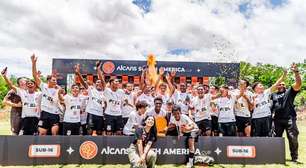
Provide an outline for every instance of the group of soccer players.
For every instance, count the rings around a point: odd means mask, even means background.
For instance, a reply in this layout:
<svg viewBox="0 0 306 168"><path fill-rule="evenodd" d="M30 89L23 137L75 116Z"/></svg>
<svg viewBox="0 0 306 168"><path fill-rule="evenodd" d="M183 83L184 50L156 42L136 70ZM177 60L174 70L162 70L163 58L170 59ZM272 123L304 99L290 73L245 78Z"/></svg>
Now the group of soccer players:
<svg viewBox="0 0 306 168"><path fill-rule="evenodd" d="M135 134L135 130L144 126L144 119L149 116L153 116L156 120L157 134L161 136L169 135L180 136L186 135L194 139L189 142L192 147L197 135L208 136L257 136L264 137L273 135L282 136L284 129L289 135L293 134L289 139L292 158L297 160L297 138L298 132L295 121L296 113L294 109L293 101L301 86L301 79L297 67L294 63L291 68L295 75L296 83L287 90L283 82L287 74L286 69L280 78L270 88L265 89L262 83L256 82L252 86L244 79L239 80L237 90L225 85L219 86L200 84L189 86L185 83L176 84L174 80L175 72L166 73L164 68L160 68L157 80L153 86L148 79L148 72L146 68L142 71L139 87L129 83L122 84L118 79L112 78L106 82L101 67L103 63L97 62L96 67L98 79L93 84L84 80L81 73L80 65L74 65L75 76L80 79L80 83L76 83L66 90L57 85L57 79L55 75L47 76L47 83L42 82L40 72L36 69L37 56L31 55L33 79L19 79L18 86L14 86L7 76L7 67L2 71L2 75L11 89L10 94L14 94L20 97L20 101L11 101L5 97L4 103L13 107L21 108L21 124L20 131L15 133L21 135L125 135L129 136ZM195 150L190 148L191 153Z"/></svg>

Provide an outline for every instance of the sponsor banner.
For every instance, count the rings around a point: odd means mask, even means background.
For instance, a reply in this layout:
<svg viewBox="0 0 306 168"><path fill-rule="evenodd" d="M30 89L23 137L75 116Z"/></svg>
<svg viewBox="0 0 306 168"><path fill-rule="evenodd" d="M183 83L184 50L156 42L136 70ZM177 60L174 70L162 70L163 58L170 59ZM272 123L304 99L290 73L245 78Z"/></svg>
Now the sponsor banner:
<svg viewBox="0 0 306 168"><path fill-rule="evenodd" d="M199 77L208 76L223 76L229 78L238 78L240 70L240 63L222 63L200 62L185 62L157 61L157 68L164 67L166 72L177 71L176 76L195 76ZM147 61L121 60L101 60L103 64L102 65L102 70L105 74L118 75L127 75L131 76L140 75L143 67L147 65ZM95 63L99 60L79 59L53 59L52 68L53 71L65 76L68 74L74 73L73 70L73 66L78 63L81 65L81 69L83 74L96 74L96 70ZM65 77L62 78L65 79Z"/></svg>
<svg viewBox="0 0 306 168"><path fill-rule="evenodd" d="M73 164L128 164L128 150L129 144L133 141L133 137L118 137L114 136L110 137L104 136L99 137L83 136L84 137L76 136L47 136L43 137L35 136L0 136L0 165L28 165ZM208 155L214 159L215 163L224 164L285 164L285 146L283 138L252 138L230 137L199 137L199 141L196 144L196 156L203 155ZM184 137L179 138L175 137L164 137L157 140L153 147L158 156L157 161L158 164L185 164L189 151L185 148L186 140Z"/></svg>

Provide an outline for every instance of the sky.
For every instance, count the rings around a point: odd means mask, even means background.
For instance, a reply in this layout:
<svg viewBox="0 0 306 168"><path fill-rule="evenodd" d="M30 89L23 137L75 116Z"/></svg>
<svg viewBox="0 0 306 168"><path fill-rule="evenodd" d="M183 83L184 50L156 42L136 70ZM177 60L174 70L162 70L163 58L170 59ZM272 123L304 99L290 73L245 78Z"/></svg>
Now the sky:
<svg viewBox="0 0 306 168"><path fill-rule="evenodd" d="M10 0L8 1L0 1L0 68L8 67L9 73L18 76L29 76L31 72L30 56L34 53L38 56L38 68L45 75L51 73L52 58L114 59L127 60L145 60L147 55L152 53L161 61L189 61L212 62L233 62L246 61L254 64L259 63L269 63L287 67L293 62L303 62L306 57L306 0L110 0L54 0L50 1L46 0L34 1Z"/></svg>

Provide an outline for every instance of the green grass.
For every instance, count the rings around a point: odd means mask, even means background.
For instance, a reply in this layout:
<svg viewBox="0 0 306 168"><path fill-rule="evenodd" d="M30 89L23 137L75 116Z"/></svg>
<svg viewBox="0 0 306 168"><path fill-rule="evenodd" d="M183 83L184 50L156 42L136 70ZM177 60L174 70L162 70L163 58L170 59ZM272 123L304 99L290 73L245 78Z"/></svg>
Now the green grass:
<svg viewBox="0 0 306 168"><path fill-rule="evenodd" d="M265 165L215 165L210 167L217 168L306 168L306 122L304 121L299 121L298 123L298 127L300 132L299 139L299 161L303 163L302 164L298 164L287 161L286 165L273 164ZM8 167L27 168L31 167L40 168L59 168L57 167L66 168L73 168L77 167L82 168L114 168L128 168L131 166L127 165L75 165L71 164L69 165L59 165L37 166L6 166ZM4 115L0 115L0 135L10 135L10 126L8 116L8 114ZM184 165L158 165L157 168L183 168L186 166ZM286 138L286 159L289 160L291 159L287 140ZM199 167L201 166L196 166Z"/></svg>

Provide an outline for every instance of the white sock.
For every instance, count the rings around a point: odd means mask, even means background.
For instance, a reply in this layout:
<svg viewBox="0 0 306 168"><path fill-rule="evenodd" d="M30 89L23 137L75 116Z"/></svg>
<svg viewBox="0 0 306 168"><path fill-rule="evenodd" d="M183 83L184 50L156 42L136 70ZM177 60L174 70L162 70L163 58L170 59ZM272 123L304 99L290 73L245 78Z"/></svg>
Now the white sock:
<svg viewBox="0 0 306 168"><path fill-rule="evenodd" d="M189 162L192 166L193 165L193 161L194 159L193 158L189 158Z"/></svg>

